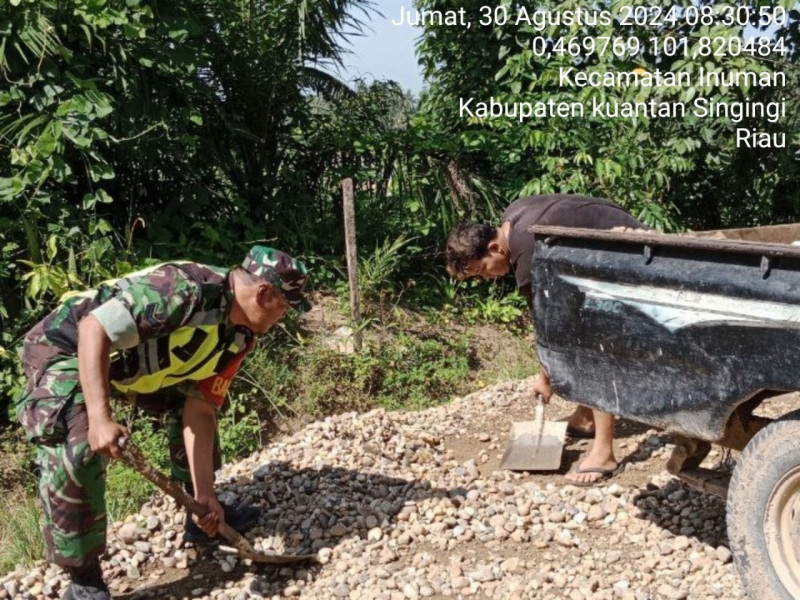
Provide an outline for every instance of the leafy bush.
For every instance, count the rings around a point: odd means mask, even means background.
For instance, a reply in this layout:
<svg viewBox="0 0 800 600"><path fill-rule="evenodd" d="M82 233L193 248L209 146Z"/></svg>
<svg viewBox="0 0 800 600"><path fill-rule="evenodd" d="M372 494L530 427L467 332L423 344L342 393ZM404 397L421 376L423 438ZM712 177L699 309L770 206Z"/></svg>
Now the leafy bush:
<svg viewBox="0 0 800 600"><path fill-rule="evenodd" d="M463 0L459 4L472 19L471 27L424 26L416 51L428 83L413 125L422 130L429 154L452 157L467 181L458 212L469 218L492 218L483 202L477 212L468 203L478 188L469 177L490 180L507 200L524 195L558 193L586 194L613 199L650 226L664 230L728 227L793 221L798 218L797 190L800 172L796 157L800 139L794 119L800 97L786 94L782 85L753 89L743 79L738 86L705 86L696 76L698 69L726 71L786 72L788 89L798 88L800 14L794 1L781 2L790 16L781 27L687 23L678 28L692 52L703 38L746 38L757 35L786 39L788 53L769 57L722 54L699 60L644 51L633 56L602 53L578 59L568 53L538 53L530 42L543 33L524 20L477 27L482 0ZM786 117L773 124L764 115L740 122L733 118L705 119L692 115L663 118L598 118L591 115L591 102L690 101L702 97L717 103L735 103L743 100L786 101ZM524 102L582 103L586 115L523 119L482 117L452 118L466 97L512 104ZM692 86L622 86L602 89L592 86L565 87L558 83L561 68L592 72L671 72L691 76ZM623 26L618 19L605 24L554 24L545 31L547 39L613 39L618 36L660 39L677 34L673 27ZM745 126L768 132L784 131L789 140L784 148L737 148L735 130ZM543 11L579 9L586 4L578 0L544 0L535 6ZM450 0L418 0L417 9L441 10L452 7ZM511 15L526 3L502 2ZM688 6L688 2L659 2L664 9ZM702 9L720 5L710 0L692 2Z"/></svg>
<svg viewBox="0 0 800 600"><path fill-rule="evenodd" d="M393 241L387 239L381 244L377 244L371 254L361 258L359 262L359 289L362 296L365 300L383 301L391 294L396 283L396 274L405 257L407 247L412 240L401 236Z"/></svg>
<svg viewBox="0 0 800 600"><path fill-rule="evenodd" d="M25 382L20 362L14 354L0 345L0 424L13 421L15 417L13 399L17 397L21 393L24 388ZM5 338L6 332L3 332L0 336Z"/></svg>
<svg viewBox="0 0 800 600"><path fill-rule="evenodd" d="M488 283L476 280L457 281L442 275L429 276L413 289L407 298L411 305L423 311L430 321L438 326L444 326L448 320L458 319L472 325L479 324L495 325L521 333L530 328L529 310L525 299L511 283L510 279L506 281L498 280Z"/></svg>
<svg viewBox="0 0 800 600"><path fill-rule="evenodd" d="M473 305L463 311L467 322L491 324L505 326L512 325L522 329L528 311L525 299L516 289L513 293L499 296L491 293L485 297L477 297L473 299Z"/></svg>
<svg viewBox="0 0 800 600"><path fill-rule="evenodd" d="M253 452L261 446L262 425L257 413L252 407L246 396L238 396L229 396L226 405L219 416L218 426L222 456L225 462L234 461Z"/></svg>

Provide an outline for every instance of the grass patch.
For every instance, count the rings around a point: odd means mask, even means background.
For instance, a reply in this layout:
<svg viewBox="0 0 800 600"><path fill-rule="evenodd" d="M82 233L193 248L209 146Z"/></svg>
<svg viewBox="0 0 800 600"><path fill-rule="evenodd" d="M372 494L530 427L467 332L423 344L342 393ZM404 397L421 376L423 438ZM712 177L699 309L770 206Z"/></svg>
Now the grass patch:
<svg viewBox="0 0 800 600"><path fill-rule="evenodd" d="M19 566L28 567L32 565L34 561L44 558L44 543L40 525L41 511L38 500L32 496L20 494L20 496L0 500L0 575L7 573Z"/></svg>
<svg viewBox="0 0 800 600"><path fill-rule="evenodd" d="M326 346L322 339L315 339L296 345L283 345L274 342L262 346L249 358L244 370L244 376L234 384L233 393L234 397L250 397L249 404L258 410L269 412L276 409L282 413L305 418L315 418L348 410L367 410L378 406L393 409L415 410L442 403L469 385L472 356L467 335L450 337L427 334L421 336L383 331L370 332L360 353L346 354Z"/></svg>
<svg viewBox="0 0 800 600"><path fill-rule="evenodd" d="M155 488L135 471L120 461L111 460L107 469L106 508L111 522L123 519L129 514L138 511L142 504L148 500ZM114 418L130 429L132 442L139 448L150 463L163 472L168 471L169 459L167 437L159 418L135 409L126 403L116 402L114 408Z"/></svg>
<svg viewBox="0 0 800 600"><path fill-rule="evenodd" d="M124 519L128 515L138 511L141 507L151 496L155 488L135 471L118 461L111 461L107 473L106 503L109 522L113 522Z"/></svg>
<svg viewBox="0 0 800 600"><path fill-rule="evenodd" d="M263 427L257 412L241 397L230 396L218 417L218 428L223 462L228 463L251 454L261 446Z"/></svg>

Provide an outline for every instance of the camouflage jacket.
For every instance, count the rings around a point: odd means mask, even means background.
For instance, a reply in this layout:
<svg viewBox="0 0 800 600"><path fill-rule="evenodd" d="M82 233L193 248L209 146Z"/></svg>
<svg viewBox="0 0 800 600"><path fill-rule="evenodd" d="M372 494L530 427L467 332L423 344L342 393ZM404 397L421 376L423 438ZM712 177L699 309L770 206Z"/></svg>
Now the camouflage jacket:
<svg viewBox="0 0 800 600"><path fill-rule="evenodd" d="M98 289L78 294L64 301L51 313L31 329L25 340L22 359L27 371L40 375L56 362L77 356L78 322L91 313L102 325L111 341L113 351L110 366L110 381L115 391L128 396L143 393L153 393L164 387L190 382L190 388L199 390L205 398L221 406L229 383L244 356L254 345L254 334L248 329L230 324L229 314L232 295L229 270L192 263L175 262L159 265L101 285Z"/></svg>

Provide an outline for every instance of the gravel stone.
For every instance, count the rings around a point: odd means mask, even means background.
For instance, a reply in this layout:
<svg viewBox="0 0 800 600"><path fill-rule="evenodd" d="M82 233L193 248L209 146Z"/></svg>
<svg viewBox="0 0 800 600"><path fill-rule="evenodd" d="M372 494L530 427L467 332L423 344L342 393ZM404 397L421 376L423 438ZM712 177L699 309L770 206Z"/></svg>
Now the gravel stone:
<svg viewBox="0 0 800 600"><path fill-rule="evenodd" d="M722 564L726 564L730 562L732 558L732 554L728 548L724 546L719 546L715 551L716 559L722 563Z"/></svg>
<svg viewBox="0 0 800 600"><path fill-rule="evenodd" d="M612 481L590 488L564 485L562 474L505 473L497 468L510 423L530 409L530 380L498 384L446 405L418 412L345 413L310 424L291 435L280 437L236 464L227 465L217 473L218 497L261 509L260 522L247 535L256 548L273 553L317 553L320 565L259 569L221 548L195 548L181 541L185 513L172 500L158 494L123 523L113 524L103 568L114 595L133 599L197 597L206 600L276 599L286 597L305 599L402 600L426 598L499 598L513 600L703 600L708 599L745 600L726 545L724 504L687 487L664 470L671 438L653 429L621 438L618 459L625 459L629 467ZM59 569L39 561L30 567L19 567L0 578L0 600L18 597L59 598L65 593L69 578ZM548 408L548 419L565 417L573 408L556 397ZM572 441L572 451L589 448ZM194 564L210 567L195 572Z"/></svg>
<svg viewBox="0 0 800 600"><path fill-rule="evenodd" d="M125 524L118 530L117 535L121 541L122 541L126 544L133 544L138 538L138 529L135 523L130 522Z"/></svg>

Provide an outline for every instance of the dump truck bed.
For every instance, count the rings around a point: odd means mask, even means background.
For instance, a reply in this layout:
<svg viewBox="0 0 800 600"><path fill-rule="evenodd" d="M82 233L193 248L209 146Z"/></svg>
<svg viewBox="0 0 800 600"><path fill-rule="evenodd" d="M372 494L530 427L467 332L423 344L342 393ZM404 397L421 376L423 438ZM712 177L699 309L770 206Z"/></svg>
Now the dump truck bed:
<svg viewBox="0 0 800 600"><path fill-rule="evenodd" d="M800 225L781 226L699 233L693 236L616 232L535 226L532 230L537 237L533 263L533 309L538 355L551 376L554 391L569 400L708 441L721 439L728 418L735 408L763 390L788 391L800 390L800 248L789 244L800 237Z"/></svg>

